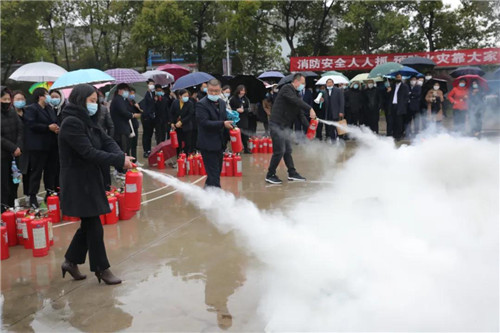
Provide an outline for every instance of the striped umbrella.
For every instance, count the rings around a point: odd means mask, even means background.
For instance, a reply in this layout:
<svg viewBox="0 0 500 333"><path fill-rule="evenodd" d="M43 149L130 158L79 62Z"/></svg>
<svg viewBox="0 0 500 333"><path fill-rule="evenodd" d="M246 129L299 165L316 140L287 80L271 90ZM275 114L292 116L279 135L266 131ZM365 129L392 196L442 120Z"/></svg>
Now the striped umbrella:
<svg viewBox="0 0 500 333"><path fill-rule="evenodd" d="M117 69L113 69L107 70L104 72L115 78L116 81L112 82L116 84L123 83L128 83L145 82L146 80L140 73L132 69L120 68L115 68Z"/></svg>

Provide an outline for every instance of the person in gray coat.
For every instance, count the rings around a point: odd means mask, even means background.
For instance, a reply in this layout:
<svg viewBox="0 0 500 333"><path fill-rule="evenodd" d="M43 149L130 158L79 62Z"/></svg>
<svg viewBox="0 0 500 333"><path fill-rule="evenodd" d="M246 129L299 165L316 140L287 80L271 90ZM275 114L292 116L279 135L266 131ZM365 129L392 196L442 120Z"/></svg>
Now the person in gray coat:
<svg viewBox="0 0 500 333"><path fill-rule="evenodd" d="M344 117L344 106L345 104L343 91L339 88L335 87L332 79L328 79L326 83L327 88L326 93L324 97L325 109L326 110L325 114L326 120L337 121ZM337 132L336 127L331 125L326 125L326 138L332 140L332 141L336 139L338 135Z"/></svg>

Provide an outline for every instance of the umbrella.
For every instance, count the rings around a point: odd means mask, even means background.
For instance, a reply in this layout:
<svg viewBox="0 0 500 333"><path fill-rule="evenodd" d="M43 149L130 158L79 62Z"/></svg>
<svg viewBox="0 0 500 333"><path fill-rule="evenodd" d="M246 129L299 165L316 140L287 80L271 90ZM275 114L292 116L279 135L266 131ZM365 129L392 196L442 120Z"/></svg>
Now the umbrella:
<svg viewBox="0 0 500 333"><path fill-rule="evenodd" d="M52 86L53 82L37 82L39 83L34 83L28 90L30 94L33 94L33 91L38 88L43 88L47 90L50 90L51 86Z"/></svg>
<svg viewBox="0 0 500 333"><path fill-rule="evenodd" d="M213 77L220 81L221 85L222 86L229 85L229 81L234 77L230 76L224 76L220 74L209 73L213 76Z"/></svg>
<svg viewBox="0 0 500 333"><path fill-rule="evenodd" d="M448 88L447 81L445 80L433 78L432 79L426 82L422 87L422 94L425 98L425 94L431 89L433 89L434 84L437 83L440 85L440 89L445 95L448 91Z"/></svg>
<svg viewBox="0 0 500 333"><path fill-rule="evenodd" d="M284 77L284 76L281 72L275 71L267 71L258 76L259 79L273 78L280 79Z"/></svg>
<svg viewBox="0 0 500 333"><path fill-rule="evenodd" d="M319 75L315 73L310 71L306 71L304 72L298 72L300 73L305 77L307 78L316 77Z"/></svg>
<svg viewBox="0 0 500 333"><path fill-rule="evenodd" d="M148 90L147 83L143 81L144 82L137 82L128 84L129 86L135 90L135 101L138 103L142 101L146 94ZM107 97L107 101L111 101L113 98L115 94L117 88L117 84L111 88Z"/></svg>
<svg viewBox="0 0 500 333"><path fill-rule="evenodd" d="M97 69L83 69L79 70L68 72L55 81L51 88L52 89L56 89L67 88L75 86L79 84L87 83L89 84L102 83L106 82L115 81L115 78L104 72Z"/></svg>
<svg viewBox="0 0 500 333"><path fill-rule="evenodd" d="M65 98L69 98L69 97L71 93L73 88L66 88L64 89L60 89L60 90L63 94ZM96 88L99 89L103 87L108 85L109 84L107 81L106 83L94 84L92 85Z"/></svg>
<svg viewBox="0 0 500 333"><path fill-rule="evenodd" d="M344 77L345 76L337 75L331 75L327 76L322 76L316 83L316 85L326 85L327 80L332 79L335 85L336 84L349 84L349 80Z"/></svg>
<svg viewBox="0 0 500 333"><path fill-rule="evenodd" d="M450 73L451 76L455 78L466 75L470 74L473 75L477 75L482 76L486 73L478 67L475 67L471 66L469 67L460 67Z"/></svg>
<svg viewBox="0 0 500 333"><path fill-rule="evenodd" d="M172 89L173 91L185 88L193 87L208 81L215 78L213 76L207 73L203 72L195 72L183 76L176 80L174 85Z"/></svg>
<svg viewBox="0 0 500 333"><path fill-rule="evenodd" d="M153 70L140 74L147 80L148 79L152 79L158 84L165 86L175 81L173 75L165 71Z"/></svg>
<svg viewBox="0 0 500 333"><path fill-rule="evenodd" d="M325 73L321 74L322 78L324 76L332 76L332 75L334 76L343 75L343 74L337 71L326 71L328 72L323 72Z"/></svg>
<svg viewBox="0 0 500 333"><path fill-rule="evenodd" d="M370 71L368 78L369 76L369 78L382 77L382 76L390 74L400 70L403 68L403 65L393 62L389 62L382 64L378 65Z"/></svg>
<svg viewBox="0 0 500 333"><path fill-rule="evenodd" d="M383 80L383 79L379 77L373 78L368 78L369 74L370 73L362 73L357 75L350 80L350 82L352 82L356 81L361 82L369 80L373 80L375 82L382 82Z"/></svg>
<svg viewBox="0 0 500 333"><path fill-rule="evenodd" d="M279 83L278 81L278 86L281 86L285 84L290 83L293 81L293 78L296 73L292 73L280 79ZM307 78L305 79L311 79L318 76L318 75L313 72L299 72Z"/></svg>
<svg viewBox="0 0 500 333"><path fill-rule="evenodd" d="M413 76L419 76L423 75L421 74L416 70L412 68L407 66L403 66L400 70L397 71L387 75L384 75L384 77L394 78L396 75L401 74L402 76L407 78Z"/></svg>
<svg viewBox="0 0 500 333"><path fill-rule="evenodd" d="M190 73L190 70L182 66L175 64L166 64L158 67L156 70L165 71L173 75L175 80L177 80L181 77Z"/></svg>
<svg viewBox="0 0 500 333"><path fill-rule="evenodd" d="M486 80L480 76L478 75L474 75L470 74L468 75L464 75L457 78L453 81L453 87L457 87L459 83L459 81L463 79L466 80L466 86L468 89L471 85L472 81L477 80L479 84L483 89L488 90L489 88Z"/></svg>
<svg viewBox="0 0 500 333"><path fill-rule="evenodd" d="M244 85L246 89L246 95L251 103L255 103L262 102L265 98L267 91L265 87L264 82L251 75L238 75L229 81L231 87L231 91L234 91L238 85Z"/></svg>
<svg viewBox="0 0 500 333"><path fill-rule="evenodd" d="M130 84L128 83L142 82L146 81L144 77L138 72L132 69L120 68L115 68L117 69L113 69L107 70L104 72L115 78L115 82L112 82L117 84L121 83L125 83Z"/></svg>
<svg viewBox="0 0 500 333"><path fill-rule="evenodd" d="M414 56L415 57L410 57L403 60L401 63L403 65L412 67L413 66L426 66L428 67L433 66L431 67L437 66L435 62L429 58Z"/></svg>
<svg viewBox="0 0 500 333"><path fill-rule="evenodd" d="M47 62L35 62L26 64L18 68L9 78L9 79L17 81L36 82L55 81L61 76L67 72L65 69L55 64Z"/></svg>

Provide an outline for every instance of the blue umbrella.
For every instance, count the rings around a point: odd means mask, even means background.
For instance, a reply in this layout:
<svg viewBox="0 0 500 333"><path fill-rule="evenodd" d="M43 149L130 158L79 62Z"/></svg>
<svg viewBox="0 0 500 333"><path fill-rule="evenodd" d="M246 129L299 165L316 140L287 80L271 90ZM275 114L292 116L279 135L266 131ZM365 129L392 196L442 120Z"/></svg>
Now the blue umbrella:
<svg viewBox="0 0 500 333"><path fill-rule="evenodd" d="M176 81L172 89L173 91L190 87L193 87L208 81L215 78L213 76L204 72L194 72L181 77Z"/></svg>
<svg viewBox="0 0 500 333"><path fill-rule="evenodd" d="M416 70L412 68L407 66L403 66L400 70L384 76L384 77L393 78L398 74L400 74L404 77L419 76L423 75Z"/></svg>
<svg viewBox="0 0 500 333"><path fill-rule="evenodd" d="M115 81L115 78L104 72L97 69L82 69L65 73L58 78L54 83L50 89L57 89L68 88L73 87L79 84L83 84L85 83L90 84L94 84Z"/></svg>
<svg viewBox="0 0 500 333"><path fill-rule="evenodd" d="M263 73L259 76L258 77L259 79L272 78L283 78L284 76L283 74L277 71L268 71Z"/></svg>

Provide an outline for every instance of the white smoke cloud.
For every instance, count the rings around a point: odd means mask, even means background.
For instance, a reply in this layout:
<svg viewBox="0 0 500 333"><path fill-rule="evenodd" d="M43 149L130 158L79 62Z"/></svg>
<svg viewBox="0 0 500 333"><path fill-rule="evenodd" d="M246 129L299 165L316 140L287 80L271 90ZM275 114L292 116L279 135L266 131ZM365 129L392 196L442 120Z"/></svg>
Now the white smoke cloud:
<svg viewBox="0 0 500 333"><path fill-rule="evenodd" d="M498 147L495 143L468 138L459 138L444 134L423 140L415 145L396 148L391 140L377 137L369 132L351 129L361 145L353 156L336 172L323 168L324 180L332 183L287 211L261 211L250 201L219 190L205 190L179 181L171 177L144 170L153 177L177 188L223 232L234 231L248 251L266 265L262 275L265 287L259 310L270 331L499 331L499 180ZM312 144L308 154L324 155L317 144Z"/></svg>

